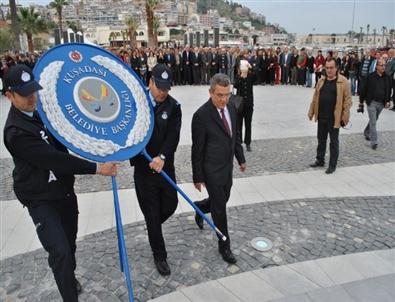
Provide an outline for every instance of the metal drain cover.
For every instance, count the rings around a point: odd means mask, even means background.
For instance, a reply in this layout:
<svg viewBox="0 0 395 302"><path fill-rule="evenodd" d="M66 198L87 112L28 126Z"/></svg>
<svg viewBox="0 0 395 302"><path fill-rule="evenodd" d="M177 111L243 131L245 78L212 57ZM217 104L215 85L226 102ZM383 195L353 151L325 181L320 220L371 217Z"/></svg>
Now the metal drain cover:
<svg viewBox="0 0 395 302"><path fill-rule="evenodd" d="M270 250L273 246L272 242L268 239L263 237L257 237L251 240L251 244L253 248L259 251L266 251Z"/></svg>

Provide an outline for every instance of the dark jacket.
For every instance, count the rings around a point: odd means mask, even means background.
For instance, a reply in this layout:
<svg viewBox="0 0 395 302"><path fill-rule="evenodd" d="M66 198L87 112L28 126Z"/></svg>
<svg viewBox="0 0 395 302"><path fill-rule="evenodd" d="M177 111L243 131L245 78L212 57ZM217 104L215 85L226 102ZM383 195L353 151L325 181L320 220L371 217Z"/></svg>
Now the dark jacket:
<svg viewBox="0 0 395 302"><path fill-rule="evenodd" d="M153 133L146 147L147 152L152 158L162 154L166 157L164 167L165 172L174 171L174 153L175 153L179 142L181 125L181 117L182 117L180 104L175 99L168 95L167 99L163 102L159 104L158 108L154 110L155 112ZM148 165L150 163L141 154L129 160L131 164L141 173L152 173Z"/></svg>
<svg viewBox="0 0 395 302"><path fill-rule="evenodd" d="M218 186L224 185L232 178L233 166L233 158L235 155L239 164L245 163L244 153L242 148L239 134L236 125L236 109L230 102L227 106L229 111L231 122L232 136L230 137L225 128L217 109L213 104L211 98L194 113L192 121L192 160L193 182L211 184Z"/></svg>
<svg viewBox="0 0 395 302"><path fill-rule="evenodd" d="M391 79L385 72L381 78L378 74L376 70L375 72L373 72L368 75L366 85L362 85L362 87L360 93L360 99L366 101L367 105L368 105L374 100L378 101L382 101L385 105L385 102L389 102L391 99ZM382 100L378 100L376 94L375 96L376 86L381 79L384 80L384 99Z"/></svg>
<svg viewBox="0 0 395 302"><path fill-rule="evenodd" d="M237 95L243 96L244 100L244 107L251 108L252 108L254 103L253 90L253 86L256 80L256 74L254 73L249 72L246 78L243 78L239 76L237 76L234 86L237 90Z"/></svg>
<svg viewBox="0 0 395 302"><path fill-rule="evenodd" d="M7 149L12 156L15 166L13 171L14 191L17 197L23 204L28 205L32 202L37 201L50 201L63 199L66 194L73 193L74 174L96 174L96 164L74 156L70 155L65 147L53 137L43 124L36 111L33 117L30 117L20 111L12 105L4 128L4 142ZM50 177L51 171L56 179Z"/></svg>
<svg viewBox="0 0 395 302"><path fill-rule="evenodd" d="M307 71L310 73L314 73L314 64L315 60L313 56L308 56L307 59Z"/></svg>
<svg viewBox="0 0 395 302"><path fill-rule="evenodd" d="M170 68L174 68L176 64L176 59L174 54L166 54L164 58L165 62L165 64L169 66Z"/></svg>

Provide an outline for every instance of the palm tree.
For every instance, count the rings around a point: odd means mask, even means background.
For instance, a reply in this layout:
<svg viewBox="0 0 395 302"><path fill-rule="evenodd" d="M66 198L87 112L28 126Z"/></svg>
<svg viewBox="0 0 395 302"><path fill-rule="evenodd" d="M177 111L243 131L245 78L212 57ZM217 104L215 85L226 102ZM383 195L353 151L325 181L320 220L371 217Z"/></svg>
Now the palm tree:
<svg viewBox="0 0 395 302"><path fill-rule="evenodd" d="M61 34L62 36L63 30L62 23L62 19L63 13L62 15L63 10L63 6L69 5L69 4L68 0L53 0L53 1L49 3L49 7L53 8L56 10L58 18L59 28Z"/></svg>
<svg viewBox="0 0 395 302"><path fill-rule="evenodd" d="M156 44L158 44L158 40L157 38L158 34L158 30L160 26L159 18L156 16L154 16L153 21L153 31L156 42Z"/></svg>
<svg viewBox="0 0 395 302"><path fill-rule="evenodd" d="M373 43L375 46L376 42L376 33L377 35L376 29L373 29Z"/></svg>
<svg viewBox="0 0 395 302"><path fill-rule="evenodd" d="M10 11L11 17L11 27L14 37L15 41L16 41L15 45L17 49L20 49L19 36L19 28L17 20L18 20L17 15L17 13L16 0L9 0Z"/></svg>
<svg viewBox="0 0 395 302"><path fill-rule="evenodd" d="M35 12L34 7L28 8L20 8L19 13L18 11L17 17L19 25L21 32L25 33L27 37L28 45L28 51L31 52L34 50L33 41L33 34L37 34L42 32L46 32L47 28L45 22L41 18L38 12Z"/></svg>
<svg viewBox="0 0 395 302"><path fill-rule="evenodd" d="M359 44L360 42L360 45L363 41L363 27L360 27Z"/></svg>
<svg viewBox="0 0 395 302"><path fill-rule="evenodd" d="M135 48L136 44L136 30L137 30L139 26L139 22L134 18L133 17L129 17L125 20L125 24L127 27L127 31L129 39L129 44L131 48Z"/></svg>
<svg viewBox="0 0 395 302"><path fill-rule="evenodd" d="M124 47L125 47L128 36L128 31L126 30L121 30L122 40L123 40L122 45Z"/></svg>
<svg viewBox="0 0 395 302"><path fill-rule="evenodd" d="M382 46L385 46L384 42L385 36L384 38L385 34L386 30L387 30L386 26L382 26L381 30L382 28Z"/></svg>
<svg viewBox="0 0 395 302"><path fill-rule="evenodd" d="M116 33L114 32L110 32L109 37L110 46L114 46L112 45L113 43L111 42L114 42L116 38Z"/></svg>
<svg viewBox="0 0 395 302"><path fill-rule="evenodd" d="M389 30L390 38L390 45L393 45L394 37L395 33L395 29L391 29Z"/></svg>
<svg viewBox="0 0 395 302"><path fill-rule="evenodd" d="M367 42L369 45L369 36L370 24L367 24L367 28L366 26L367 30Z"/></svg>
<svg viewBox="0 0 395 302"><path fill-rule="evenodd" d="M157 39L157 35L154 34L154 11L158 5L161 1L162 0L145 0L146 17L148 33L148 47L150 48L154 48L158 45Z"/></svg>

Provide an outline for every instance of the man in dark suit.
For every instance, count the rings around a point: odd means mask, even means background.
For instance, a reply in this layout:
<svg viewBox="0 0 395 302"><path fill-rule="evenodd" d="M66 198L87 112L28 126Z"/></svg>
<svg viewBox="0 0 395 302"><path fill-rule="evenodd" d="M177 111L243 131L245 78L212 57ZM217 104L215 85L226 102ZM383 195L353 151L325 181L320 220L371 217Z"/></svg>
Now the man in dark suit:
<svg viewBox="0 0 395 302"><path fill-rule="evenodd" d="M192 60L192 53L190 50L189 46L186 46L182 54L182 65L184 77L184 83L187 84L191 85L193 84L192 65L191 58Z"/></svg>
<svg viewBox="0 0 395 302"><path fill-rule="evenodd" d="M134 173L134 180L138 201L146 222L150 246L152 250L155 264L158 271L161 275L170 275L170 269L167 263L167 254L161 226L175 211L178 203L177 192L165 179L158 174L163 169L175 182L174 154L178 145L179 141L181 125L181 109L179 103L168 94L171 86L172 76L170 68L163 64L157 64L153 69L149 84L150 92L154 106L155 119L153 133L146 147L147 152L153 157L152 163L148 163L146 159L140 155L130 160L131 164L135 166Z"/></svg>
<svg viewBox="0 0 395 302"><path fill-rule="evenodd" d="M198 47L195 47L193 52L191 54L191 60L192 65L193 81L194 85L200 85L201 76L200 71L202 64L202 57Z"/></svg>
<svg viewBox="0 0 395 302"><path fill-rule="evenodd" d="M215 48L211 49L210 47L209 52L208 58L210 69L210 78L214 76L218 71L217 56L218 58L217 52Z"/></svg>
<svg viewBox="0 0 395 302"><path fill-rule="evenodd" d="M289 53L288 47L285 47L284 51L281 53L280 57L281 77L281 83L287 85L289 81L290 65L292 57L292 54Z"/></svg>
<svg viewBox="0 0 395 302"><path fill-rule="evenodd" d="M226 205L229 198L232 184L233 160L234 154L240 166L240 170L244 172L246 168L246 164L236 121L237 120L235 107L229 103L230 91L231 91L230 80L228 76L224 74L216 74L210 80L210 99L195 112L192 121L192 158L193 180L195 188L200 191L204 185L207 190L209 197L201 201L195 202L196 206L205 213L211 212L212 217L215 225L226 237L226 241L218 240L219 251L225 261L229 263L233 264L237 261L230 248L230 241L227 224ZM196 215L195 220L199 228L203 229L203 221L201 217Z"/></svg>
<svg viewBox="0 0 395 302"><path fill-rule="evenodd" d="M176 73L176 59L174 53L174 49L167 48L169 49L166 50L166 54L164 58L165 62L166 65L171 69L172 75L173 75ZM174 85L175 83L174 76L173 76L173 80L172 84Z"/></svg>

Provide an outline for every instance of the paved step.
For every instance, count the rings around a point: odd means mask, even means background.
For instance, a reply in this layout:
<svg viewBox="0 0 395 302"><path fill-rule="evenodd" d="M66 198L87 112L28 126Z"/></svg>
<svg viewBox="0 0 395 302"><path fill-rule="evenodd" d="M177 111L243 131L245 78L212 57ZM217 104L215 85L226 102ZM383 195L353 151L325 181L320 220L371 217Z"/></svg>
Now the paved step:
<svg viewBox="0 0 395 302"><path fill-rule="evenodd" d="M327 175L321 170L313 170L295 173L285 173L236 179L234 181L228 207L282 200L310 198L369 196L395 196L394 180L395 162L340 168L333 175ZM31 251L41 247L28 212L17 200L0 202L1 215L0 220L1 229L0 244L0 260L22 253ZM79 204L79 238L94 233L115 227L114 209L112 191L78 194ZM119 190L119 196L123 223L127 224L143 220L143 215L139 207L134 189ZM188 183L179 185L192 200L201 200L207 196L206 192L200 193L194 188L193 184ZM176 214L191 212L192 208L179 196L179 202Z"/></svg>
<svg viewBox="0 0 395 302"><path fill-rule="evenodd" d="M153 302L221 302L225 301L252 302L339 302L386 302L395 301L395 249L390 249L325 258L264 269L243 273L181 289L174 292L149 301Z"/></svg>

